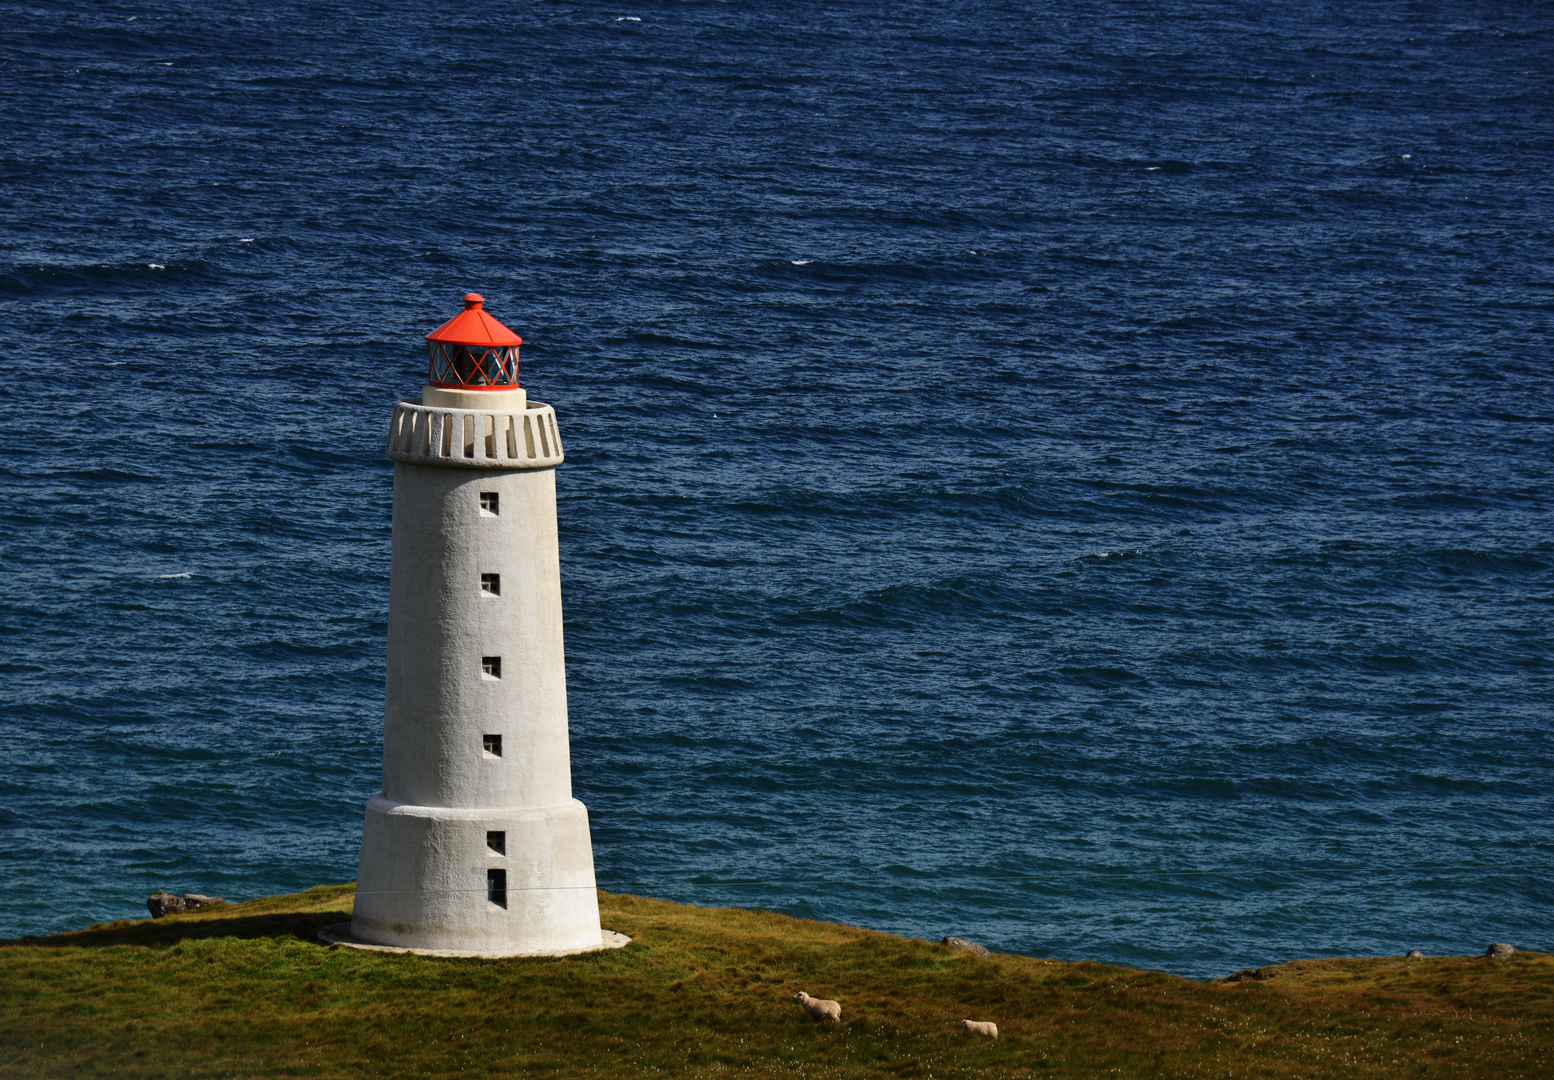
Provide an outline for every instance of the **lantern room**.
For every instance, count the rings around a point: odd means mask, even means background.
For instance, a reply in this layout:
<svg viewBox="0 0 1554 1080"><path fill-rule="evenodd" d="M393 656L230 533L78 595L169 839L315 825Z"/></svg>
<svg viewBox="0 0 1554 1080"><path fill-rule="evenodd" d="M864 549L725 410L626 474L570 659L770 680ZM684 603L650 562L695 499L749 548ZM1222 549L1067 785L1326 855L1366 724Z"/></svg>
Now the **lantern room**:
<svg viewBox="0 0 1554 1080"><path fill-rule="evenodd" d="M483 309L483 297L475 293L464 296L464 310L426 336L429 353L428 381L432 386L458 390L510 390L518 387L518 361L521 338Z"/></svg>

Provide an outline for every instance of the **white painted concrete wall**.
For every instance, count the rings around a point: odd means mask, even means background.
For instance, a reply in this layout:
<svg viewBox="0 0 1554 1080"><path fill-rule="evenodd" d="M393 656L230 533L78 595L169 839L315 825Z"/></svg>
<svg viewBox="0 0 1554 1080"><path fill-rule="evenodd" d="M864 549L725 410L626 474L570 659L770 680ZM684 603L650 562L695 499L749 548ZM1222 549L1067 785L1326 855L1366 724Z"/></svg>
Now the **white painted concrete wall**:
<svg viewBox="0 0 1554 1080"><path fill-rule="evenodd" d="M388 454L396 459L382 793L368 803L351 932L380 944L505 954L598 947L601 938L586 808L572 798L554 481L561 450L551 408L519 399L514 410L466 409L401 402L391 425ZM507 871L507 907L487 902L487 871L493 867ZM490 831L506 833L505 855L487 848ZM482 672L482 657L501 657L500 678ZM481 574L499 574L500 594L482 591ZM501 736L500 757L482 748L486 735ZM498 513L482 510L481 493L496 493ZM471 438L438 439L443 430Z"/></svg>

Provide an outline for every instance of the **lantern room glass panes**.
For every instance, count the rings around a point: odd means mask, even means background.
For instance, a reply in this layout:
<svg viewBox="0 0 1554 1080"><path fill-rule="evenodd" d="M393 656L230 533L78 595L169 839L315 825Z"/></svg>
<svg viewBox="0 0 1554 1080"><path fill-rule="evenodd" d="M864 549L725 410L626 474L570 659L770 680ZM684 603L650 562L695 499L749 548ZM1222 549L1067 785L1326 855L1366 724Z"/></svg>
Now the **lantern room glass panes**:
<svg viewBox="0 0 1554 1080"><path fill-rule="evenodd" d="M434 385L453 386L518 386L518 350L516 346L483 347L434 341L428 343L430 359L428 381Z"/></svg>

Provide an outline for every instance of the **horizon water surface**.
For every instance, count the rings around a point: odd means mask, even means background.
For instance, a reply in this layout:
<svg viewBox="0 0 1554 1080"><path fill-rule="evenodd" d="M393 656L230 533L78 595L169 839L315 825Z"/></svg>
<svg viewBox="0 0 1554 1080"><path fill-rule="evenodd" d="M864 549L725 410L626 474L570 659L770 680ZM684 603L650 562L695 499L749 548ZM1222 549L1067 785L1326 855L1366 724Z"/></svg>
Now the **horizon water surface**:
<svg viewBox="0 0 1554 1080"><path fill-rule="evenodd" d="M956 933L1009 952L1115 962L1202 977L1299 957L1554 947L1551 709L1554 123L1549 71L1554 11L1535 3L879 3L532 5L257 4L234 14L177 1L155 7L0 3L9 29L0 60L0 838L0 935L40 934L138 914L157 888L246 898L354 878L363 806L379 779L391 468L381 449L393 400L420 392L427 333L472 289L523 338L522 384L556 408L568 455L558 477L575 793L590 807L599 887L694 903L758 907L922 937Z"/></svg>

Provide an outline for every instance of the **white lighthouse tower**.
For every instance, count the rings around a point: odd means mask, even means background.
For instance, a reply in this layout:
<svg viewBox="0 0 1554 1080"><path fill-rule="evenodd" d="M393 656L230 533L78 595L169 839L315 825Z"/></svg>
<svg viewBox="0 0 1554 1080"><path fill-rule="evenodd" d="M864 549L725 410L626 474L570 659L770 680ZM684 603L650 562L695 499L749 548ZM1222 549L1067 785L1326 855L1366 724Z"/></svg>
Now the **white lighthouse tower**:
<svg viewBox="0 0 1554 1080"><path fill-rule="evenodd" d="M385 451L395 462L382 791L367 803L353 920L325 935L347 944L491 956L566 954L623 944L628 940L600 928L587 810L572 797L556 517L555 468L564 460L553 408L531 401L518 385L519 338L484 310L482 296L469 294L463 312L427 336L431 369L421 397L396 404Z"/></svg>

